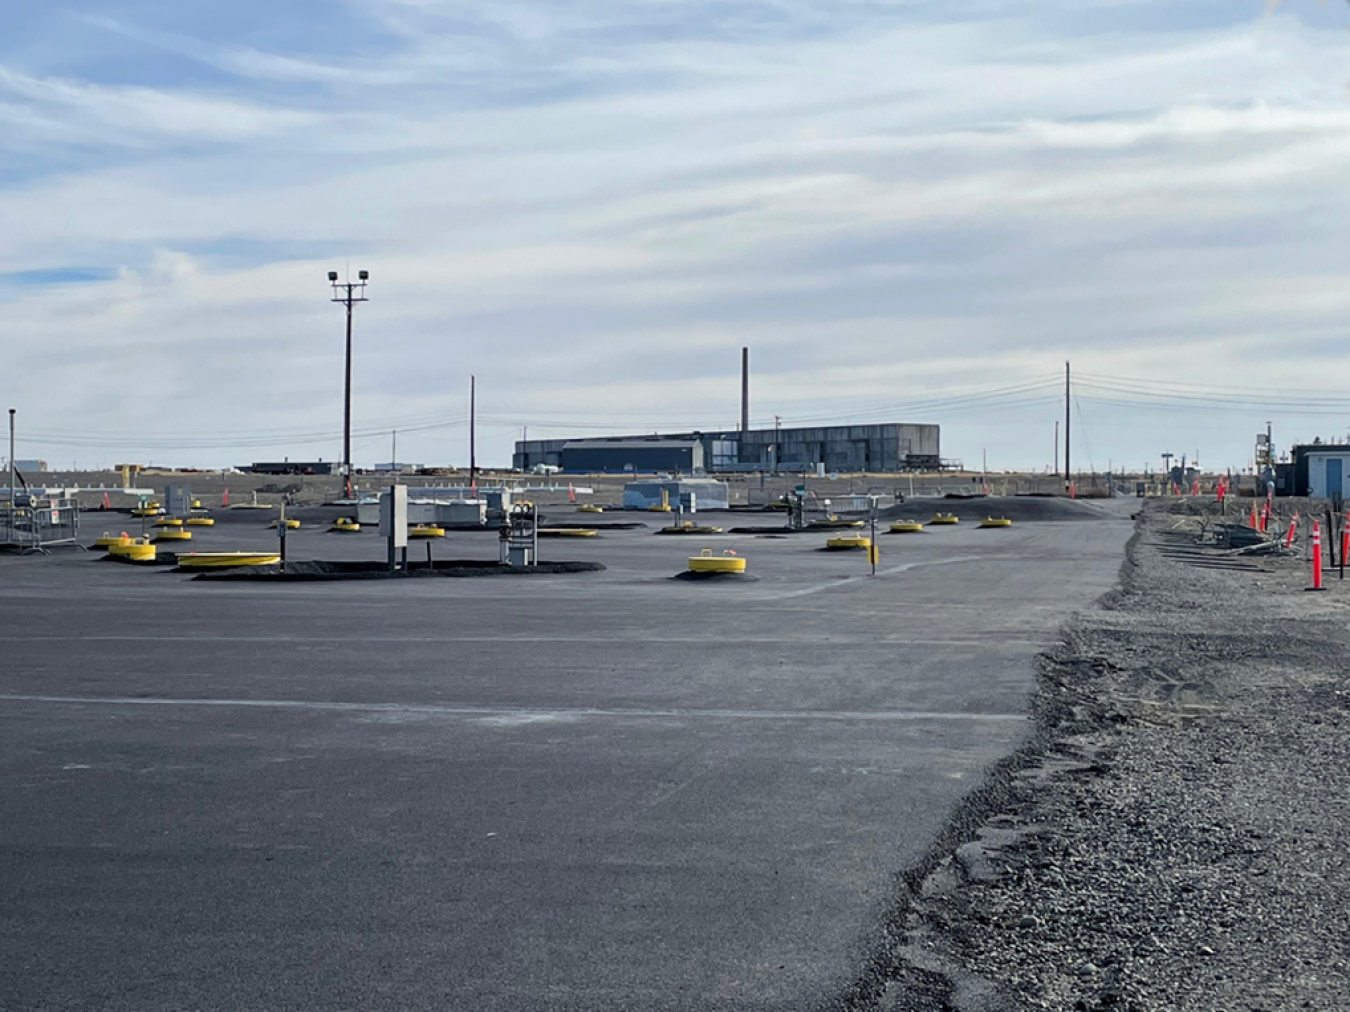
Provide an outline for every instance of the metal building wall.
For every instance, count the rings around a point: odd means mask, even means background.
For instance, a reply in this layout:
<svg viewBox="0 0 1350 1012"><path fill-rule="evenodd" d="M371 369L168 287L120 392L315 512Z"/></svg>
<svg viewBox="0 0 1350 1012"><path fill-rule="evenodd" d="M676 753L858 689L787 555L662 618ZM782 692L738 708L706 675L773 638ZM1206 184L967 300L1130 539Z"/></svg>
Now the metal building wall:
<svg viewBox="0 0 1350 1012"><path fill-rule="evenodd" d="M899 471L915 464L936 467L940 461L939 446L940 427L936 425L902 425L889 423L863 426L834 426L753 430L743 434L740 462L743 467L777 467L790 470L810 469L821 463L829 471ZM775 443L778 448L777 461L774 452ZM725 434L710 434L717 439Z"/></svg>
<svg viewBox="0 0 1350 1012"><path fill-rule="evenodd" d="M896 432L895 437L902 448L903 453L912 457L930 458L935 462L940 461L940 426L933 424L899 424L894 426Z"/></svg>
<svg viewBox="0 0 1350 1012"><path fill-rule="evenodd" d="M554 440L538 440L516 441L512 467L524 471L541 464L561 468L561 453L566 444L576 440L566 439L556 439Z"/></svg>
<svg viewBox="0 0 1350 1012"><path fill-rule="evenodd" d="M691 441L677 444L659 443L644 445L627 443L614 445L602 443L569 443L560 454L563 471L575 473L607 473L676 471L689 472L702 469L703 448L700 443Z"/></svg>

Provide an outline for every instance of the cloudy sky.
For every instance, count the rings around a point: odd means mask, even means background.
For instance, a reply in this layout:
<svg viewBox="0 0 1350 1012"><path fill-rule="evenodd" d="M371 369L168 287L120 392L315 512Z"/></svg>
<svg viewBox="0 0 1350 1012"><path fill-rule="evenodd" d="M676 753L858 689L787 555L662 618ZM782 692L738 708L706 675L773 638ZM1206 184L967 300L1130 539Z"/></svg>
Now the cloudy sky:
<svg viewBox="0 0 1350 1012"><path fill-rule="evenodd" d="M344 311L331 303L326 271L371 270L370 301L355 312L354 459L386 461L395 429L400 460L465 463L469 374L479 377L479 461L506 464L515 438L735 426L740 346L752 348L752 423L939 422L945 456L997 468L1049 465L1066 358L1074 363L1075 464L1139 468L1170 449L1217 467L1249 463L1253 434L1272 421L1279 445L1350 431L1350 4L1289 0L1268 12L1262 0L521 0L56 1L8 5L0 56L0 398L19 410L20 452L63 467L129 460L220 466L260 459L340 457Z"/></svg>

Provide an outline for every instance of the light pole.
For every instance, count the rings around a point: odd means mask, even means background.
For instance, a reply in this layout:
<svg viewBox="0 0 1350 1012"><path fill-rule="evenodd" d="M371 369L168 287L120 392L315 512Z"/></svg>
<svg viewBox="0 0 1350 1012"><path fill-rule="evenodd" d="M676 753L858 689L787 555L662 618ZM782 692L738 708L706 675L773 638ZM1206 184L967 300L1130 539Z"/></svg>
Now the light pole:
<svg viewBox="0 0 1350 1012"><path fill-rule="evenodd" d="M352 321L354 304L369 301L365 294L369 274L368 270L359 270L357 283L346 282L340 284L337 271L329 271L328 276L333 292L332 302L345 304L346 316L343 458L342 469L344 481L344 498L352 498L352 472L350 448L352 365Z"/></svg>
<svg viewBox="0 0 1350 1012"><path fill-rule="evenodd" d="M9 500L8 505L10 510L11 526L12 526L13 511L15 504L16 473L15 450L15 422L16 408L9 408Z"/></svg>

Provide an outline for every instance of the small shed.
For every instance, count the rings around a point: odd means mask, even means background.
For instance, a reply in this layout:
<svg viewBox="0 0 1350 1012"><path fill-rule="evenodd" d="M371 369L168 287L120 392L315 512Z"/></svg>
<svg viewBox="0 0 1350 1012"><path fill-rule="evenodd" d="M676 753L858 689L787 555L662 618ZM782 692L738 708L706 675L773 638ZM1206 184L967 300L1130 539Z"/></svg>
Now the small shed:
<svg viewBox="0 0 1350 1012"><path fill-rule="evenodd" d="M672 509L678 506L690 511L717 509L727 509L729 505L729 488L727 483L713 479L670 479L632 482L625 484L623 492L623 508L628 509L646 509L661 503L663 490Z"/></svg>
<svg viewBox="0 0 1350 1012"><path fill-rule="evenodd" d="M1296 446L1294 456L1295 494L1321 498L1344 497L1350 480L1350 444L1315 444Z"/></svg>

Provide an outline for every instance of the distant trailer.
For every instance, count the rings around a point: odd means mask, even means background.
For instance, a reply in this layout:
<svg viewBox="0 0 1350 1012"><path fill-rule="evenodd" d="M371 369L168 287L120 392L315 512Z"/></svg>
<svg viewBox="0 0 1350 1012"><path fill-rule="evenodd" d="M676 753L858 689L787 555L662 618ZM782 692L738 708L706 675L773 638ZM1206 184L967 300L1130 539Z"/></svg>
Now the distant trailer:
<svg viewBox="0 0 1350 1012"><path fill-rule="evenodd" d="M314 461L314 462L299 461L293 462L285 461L283 462L258 462L245 466L241 466L237 469L246 473L281 475L328 475L334 473L335 465L331 462Z"/></svg>

